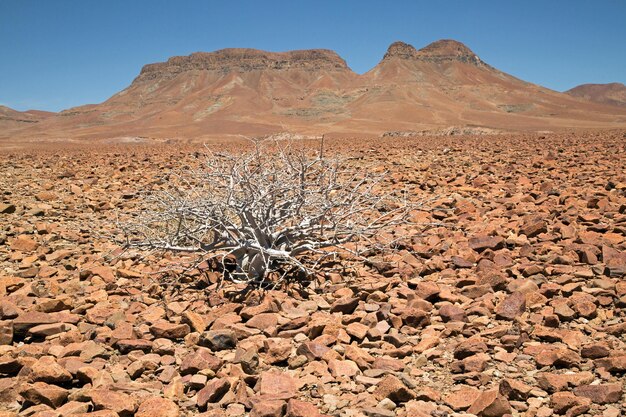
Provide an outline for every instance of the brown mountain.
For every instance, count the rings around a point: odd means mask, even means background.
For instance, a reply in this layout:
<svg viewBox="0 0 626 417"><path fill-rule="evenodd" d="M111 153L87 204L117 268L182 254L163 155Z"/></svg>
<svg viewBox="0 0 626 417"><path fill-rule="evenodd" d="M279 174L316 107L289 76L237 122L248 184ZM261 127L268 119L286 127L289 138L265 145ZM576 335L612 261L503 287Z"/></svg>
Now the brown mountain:
<svg viewBox="0 0 626 417"><path fill-rule="evenodd" d="M69 137L82 138L143 137L166 138L200 138L241 134L248 135L272 133L287 130L307 134L336 132L380 134L389 131L435 129L452 126L476 126L512 130L532 130L580 127L626 127L626 110L590 102L525 82L491 67L464 45L453 40L440 40L420 50L401 42L393 43L378 65L363 75L355 74L335 52L327 50L312 50L275 53L249 49L230 49L170 58L167 62L146 65L128 88L116 94L103 103L72 108L33 126L21 130L11 136L49 138Z"/></svg>
<svg viewBox="0 0 626 417"><path fill-rule="evenodd" d="M605 104L621 106L626 106L626 86L621 83L610 83L606 84L583 84L566 91L565 93L575 97L581 98L592 101Z"/></svg>
<svg viewBox="0 0 626 417"><path fill-rule="evenodd" d="M0 105L0 127L3 129L10 130L22 128L31 125L54 115L55 113L37 110L18 111L8 107Z"/></svg>

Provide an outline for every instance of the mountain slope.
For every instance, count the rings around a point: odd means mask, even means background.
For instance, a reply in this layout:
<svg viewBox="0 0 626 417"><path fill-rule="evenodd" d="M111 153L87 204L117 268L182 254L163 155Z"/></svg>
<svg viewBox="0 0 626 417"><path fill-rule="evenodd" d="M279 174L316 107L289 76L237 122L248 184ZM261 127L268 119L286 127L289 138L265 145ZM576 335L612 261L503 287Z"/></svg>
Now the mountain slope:
<svg viewBox="0 0 626 417"><path fill-rule="evenodd" d="M36 110L18 111L8 107L0 105L0 129L8 131L25 127L30 126L35 123L37 123L54 115L54 113L50 112Z"/></svg>
<svg viewBox="0 0 626 417"><path fill-rule="evenodd" d="M609 83L607 84L583 84L566 91L565 93L575 97L584 99L604 104L622 106L626 106L626 85L619 83Z"/></svg>
<svg viewBox="0 0 626 417"><path fill-rule="evenodd" d="M11 135L35 138L104 138L141 136L159 138L204 138L228 135L258 135L287 130L307 134L334 132L379 134L389 131L430 129L454 126L478 126L512 130L534 130L576 127L626 127L626 110L590 102L525 82L494 68L483 61L466 46L453 40L440 40L419 50L402 42L393 43L379 64L364 75L355 74L335 52L323 49L275 53L249 49L226 49L209 53L202 52L171 58L166 62L146 65L130 86L103 103L69 109Z"/></svg>

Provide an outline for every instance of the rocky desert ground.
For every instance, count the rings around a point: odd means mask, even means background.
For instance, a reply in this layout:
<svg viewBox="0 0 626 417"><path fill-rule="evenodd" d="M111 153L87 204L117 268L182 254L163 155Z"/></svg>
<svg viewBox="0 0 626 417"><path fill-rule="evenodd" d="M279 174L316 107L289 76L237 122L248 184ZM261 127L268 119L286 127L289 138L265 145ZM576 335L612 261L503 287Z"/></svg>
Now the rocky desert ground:
<svg viewBox="0 0 626 417"><path fill-rule="evenodd" d="M198 165L203 146L174 144L35 147L0 151L0 416L163 416L388 417L501 416L626 416L624 392L626 361L626 130L476 136L402 137L333 139L328 151L353 157L354 164L368 164L391 170L389 187L408 187L416 197L437 197L421 220L442 223L407 235L384 263L377 256L366 262L345 261L343 273L326 274L311 288L246 293L244 297L234 283L216 289L217 271L177 271L175 255L122 251L115 241L116 222L137 208L142 191L162 189L167 173ZM214 142L208 147L238 147Z"/></svg>

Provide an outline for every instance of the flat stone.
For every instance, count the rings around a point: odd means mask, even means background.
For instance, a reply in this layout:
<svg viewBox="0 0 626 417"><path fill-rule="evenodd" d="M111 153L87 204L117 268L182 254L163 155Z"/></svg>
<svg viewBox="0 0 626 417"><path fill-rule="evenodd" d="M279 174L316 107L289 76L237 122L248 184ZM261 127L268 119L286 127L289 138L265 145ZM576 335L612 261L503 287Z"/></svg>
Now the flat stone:
<svg viewBox="0 0 626 417"><path fill-rule="evenodd" d="M258 393L263 399L272 400L287 400L296 396L297 390L296 380L292 377L285 373L274 371L266 371L261 374L258 383Z"/></svg>
<svg viewBox="0 0 626 417"><path fill-rule="evenodd" d="M160 321L150 326L150 331L154 336L158 338L175 339L181 339L190 333L190 329L189 325L185 323L179 324L170 323L165 321Z"/></svg>
<svg viewBox="0 0 626 417"><path fill-rule="evenodd" d="M180 411L178 405L169 399L157 397L153 397L143 401L135 413L135 417L180 417Z"/></svg>
<svg viewBox="0 0 626 417"><path fill-rule="evenodd" d="M35 383L27 385L25 389L20 392L20 393L25 399L34 404L44 404L54 408L58 408L65 402L68 397L68 391L55 385L51 385L44 382L35 382Z"/></svg>
<svg viewBox="0 0 626 417"><path fill-rule="evenodd" d="M496 318L503 320L513 320L517 317L521 316L525 312L526 308L526 299L525 295L520 292L515 292L508 296L496 306Z"/></svg>
<svg viewBox="0 0 626 417"><path fill-rule="evenodd" d="M599 404L615 403L620 401L623 391L620 384L599 384L595 385L582 385L575 388L574 393L576 396L588 398L594 403Z"/></svg>

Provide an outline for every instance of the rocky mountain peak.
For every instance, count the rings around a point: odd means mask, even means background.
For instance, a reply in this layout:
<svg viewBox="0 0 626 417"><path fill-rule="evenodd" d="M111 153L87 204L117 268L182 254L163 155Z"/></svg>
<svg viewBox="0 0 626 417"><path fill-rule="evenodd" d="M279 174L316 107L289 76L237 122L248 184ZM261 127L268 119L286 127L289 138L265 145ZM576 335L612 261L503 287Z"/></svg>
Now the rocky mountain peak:
<svg viewBox="0 0 626 417"><path fill-rule="evenodd" d="M402 42L394 42L388 49L383 59L383 61L395 58L420 61L433 62L444 62L455 61L467 63L475 65L485 65L477 55L462 43L454 40L444 39L432 43L417 51L412 45Z"/></svg>
<svg viewBox="0 0 626 417"><path fill-rule="evenodd" d="M416 48L411 45L401 41L398 41L391 44L388 49L384 56L383 60L387 60L396 57L403 59L412 59L416 57L417 52Z"/></svg>

